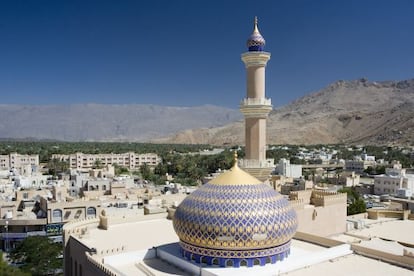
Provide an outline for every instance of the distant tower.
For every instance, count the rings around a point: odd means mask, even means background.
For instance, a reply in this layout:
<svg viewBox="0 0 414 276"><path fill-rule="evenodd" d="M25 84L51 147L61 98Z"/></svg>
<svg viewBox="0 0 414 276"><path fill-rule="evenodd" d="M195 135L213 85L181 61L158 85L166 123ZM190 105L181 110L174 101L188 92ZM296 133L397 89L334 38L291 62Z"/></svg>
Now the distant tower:
<svg viewBox="0 0 414 276"><path fill-rule="evenodd" d="M265 71L266 65L271 56L269 52L264 52L265 41L258 29L258 24L257 17L255 17L254 24L254 29L247 42L248 52L242 54L241 58L245 65L247 73L247 96L241 101L240 109L245 118L245 159L240 161L240 166L251 174L263 181L267 179L274 166L273 160L266 160L266 120L270 111L272 110L271 100L265 98Z"/></svg>

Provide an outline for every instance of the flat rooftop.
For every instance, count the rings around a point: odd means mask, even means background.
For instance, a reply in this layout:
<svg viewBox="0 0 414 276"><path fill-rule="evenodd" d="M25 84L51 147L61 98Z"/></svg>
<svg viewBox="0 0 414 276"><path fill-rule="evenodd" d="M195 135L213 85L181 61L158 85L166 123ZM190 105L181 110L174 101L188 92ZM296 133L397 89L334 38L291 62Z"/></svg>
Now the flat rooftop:
<svg viewBox="0 0 414 276"><path fill-rule="evenodd" d="M192 265L200 266L180 258L177 244L178 238L173 230L172 221L165 218L166 214L144 216L142 221L110 225L108 230L93 228L89 230L87 234L76 238L86 245L97 249L97 254L92 255L96 260L104 263L120 275L178 275L188 275L190 274L170 261L165 261L154 254L154 247L171 255L179 261ZM292 240L291 255L283 261L261 267L257 266L250 268L245 267L237 268L202 267L214 275L252 275L253 270L255 275L275 275L279 274L300 275L399 275L414 275L413 271L373 259L354 254L350 250L348 244L327 248L303 241ZM409 237L414 230L414 221L386 221L373 224L369 224L369 228L354 232L374 235L378 233L397 238L406 242L412 241L413 237ZM356 239L353 237L339 234L336 239ZM400 246L394 244L393 250L400 252ZM402 231L405 235L396 235ZM360 232L365 230L374 232Z"/></svg>
<svg viewBox="0 0 414 276"><path fill-rule="evenodd" d="M350 231L348 233L366 237L377 237L390 240L398 241L411 244L414 244L414 221L412 220L379 219L377 220L361 219L361 220L365 226L364 228Z"/></svg>

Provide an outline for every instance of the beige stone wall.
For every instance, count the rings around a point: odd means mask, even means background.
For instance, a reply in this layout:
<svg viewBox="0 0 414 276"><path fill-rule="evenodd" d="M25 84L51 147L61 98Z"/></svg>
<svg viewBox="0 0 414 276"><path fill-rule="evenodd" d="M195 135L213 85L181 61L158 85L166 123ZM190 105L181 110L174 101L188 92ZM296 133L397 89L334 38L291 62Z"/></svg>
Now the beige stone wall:
<svg viewBox="0 0 414 276"><path fill-rule="evenodd" d="M317 207L310 205L302 209L296 209L299 224L298 227L298 231L322 236L324 237L345 232L346 230L346 204L339 204L335 205L324 206Z"/></svg>
<svg viewBox="0 0 414 276"><path fill-rule="evenodd" d="M346 232L347 204L346 194L342 193L335 193L323 191L311 190L304 190L302 191L297 191L291 192L289 196L290 204L297 212L299 225L298 226L298 231L325 237L335 234Z"/></svg>
<svg viewBox="0 0 414 276"><path fill-rule="evenodd" d="M331 239L324 237L307 233L297 231L295 234L294 238L298 240L300 240L326 247L331 247L338 246L343 244L345 243L337 240Z"/></svg>
<svg viewBox="0 0 414 276"><path fill-rule="evenodd" d="M385 210L373 209L369 209L368 211L367 209L368 217L369 219L388 218L395 218L402 219L404 220L409 218L409 214L412 212L409 210Z"/></svg>

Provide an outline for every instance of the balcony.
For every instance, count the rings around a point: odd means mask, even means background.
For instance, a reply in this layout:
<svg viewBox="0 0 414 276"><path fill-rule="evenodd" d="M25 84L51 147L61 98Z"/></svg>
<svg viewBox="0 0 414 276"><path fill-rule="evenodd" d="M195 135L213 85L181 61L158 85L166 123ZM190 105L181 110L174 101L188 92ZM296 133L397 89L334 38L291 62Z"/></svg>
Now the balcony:
<svg viewBox="0 0 414 276"><path fill-rule="evenodd" d="M240 105L241 107L246 106L261 106L263 105L267 106L271 106L271 99L263 98L245 98L241 101Z"/></svg>
<svg viewBox="0 0 414 276"><path fill-rule="evenodd" d="M251 159L241 159L238 161L238 165L243 168L273 168L275 167L274 163L274 159L259 160Z"/></svg>

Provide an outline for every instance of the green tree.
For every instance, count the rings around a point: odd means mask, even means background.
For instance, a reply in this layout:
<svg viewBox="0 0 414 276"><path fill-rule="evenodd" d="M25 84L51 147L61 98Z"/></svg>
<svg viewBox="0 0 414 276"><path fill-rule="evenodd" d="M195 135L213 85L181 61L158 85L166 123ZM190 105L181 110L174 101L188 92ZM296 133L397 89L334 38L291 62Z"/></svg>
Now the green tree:
<svg viewBox="0 0 414 276"><path fill-rule="evenodd" d="M114 165L115 175L128 174L129 174L129 171L127 167L121 166L116 163L115 164L114 162L113 167Z"/></svg>
<svg viewBox="0 0 414 276"><path fill-rule="evenodd" d="M61 244L55 243L46 237L40 236L30 236L25 239L14 248L9 256L12 262L17 263L23 263L21 269L25 272L30 273L35 276L40 275L56 275L63 270L63 261L61 257L63 253L63 248Z"/></svg>
<svg viewBox="0 0 414 276"><path fill-rule="evenodd" d="M141 177L144 179L149 180L151 177L153 173L152 173L151 169L147 163L143 163L140 167L139 169L141 174Z"/></svg>
<svg viewBox="0 0 414 276"><path fill-rule="evenodd" d="M102 169L103 167L102 161L98 159L96 160L95 161L93 167L95 169Z"/></svg>
<svg viewBox="0 0 414 276"><path fill-rule="evenodd" d="M66 161L60 160L56 158L54 158L49 161L47 166L49 170L49 174L55 176L59 173L67 173L69 169L69 163Z"/></svg>
<svg viewBox="0 0 414 276"><path fill-rule="evenodd" d="M3 255L0 251L0 275L5 276L30 276L30 274L28 273L23 272L19 269L15 267L8 265L3 259Z"/></svg>
<svg viewBox="0 0 414 276"><path fill-rule="evenodd" d="M353 188L345 187L341 189L337 192L347 193L348 204L347 207L347 215L352 215L366 212L366 206L365 202Z"/></svg>

